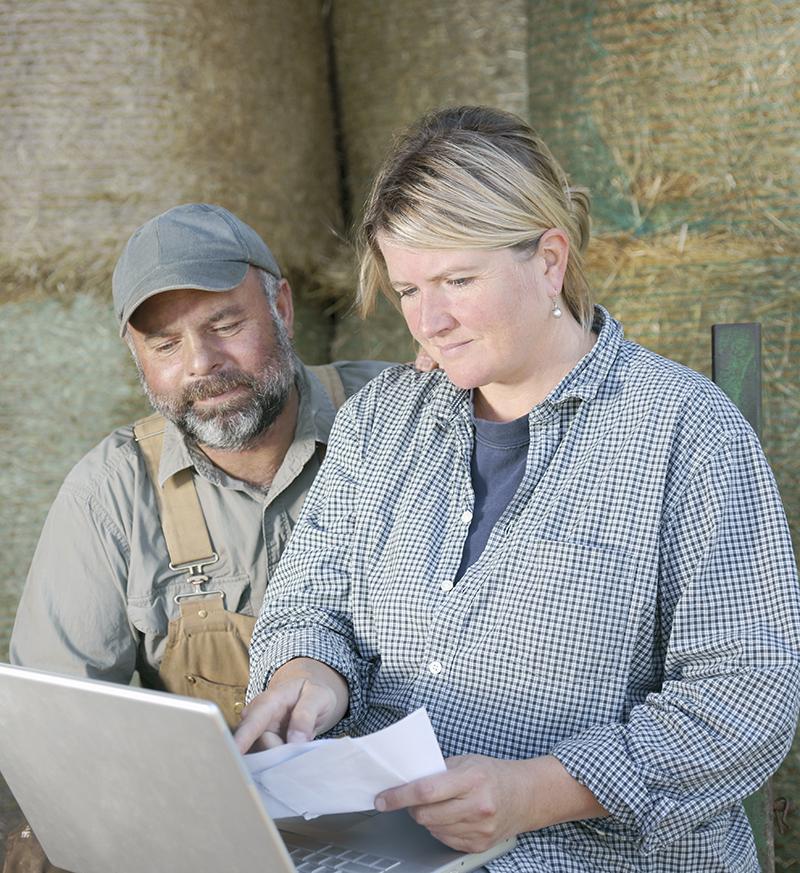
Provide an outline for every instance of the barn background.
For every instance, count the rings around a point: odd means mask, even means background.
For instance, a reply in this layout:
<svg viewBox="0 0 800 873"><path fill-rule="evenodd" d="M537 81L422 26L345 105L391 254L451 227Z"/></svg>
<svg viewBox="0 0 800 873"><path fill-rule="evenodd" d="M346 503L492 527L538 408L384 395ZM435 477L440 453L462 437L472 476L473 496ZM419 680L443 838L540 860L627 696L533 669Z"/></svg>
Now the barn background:
<svg viewBox="0 0 800 873"><path fill-rule="evenodd" d="M432 106L461 102L493 104L525 116L542 134L575 182L592 188L594 227L587 268L602 303L624 323L627 336L710 376L710 325L720 322L761 322L763 338L763 442L784 499L796 550L800 547L800 375L794 305L800 294L800 151L796 114L800 99L800 7L794 2L691 0L392 0L0 0L0 442L0 660L5 660L14 611L46 511L69 467L114 427L147 411L110 306L110 275L121 248L136 226L177 203L203 200L230 208L262 234L293 284L297 310L297 352L310 364L343 357L409 360L414 355L402 321L387 304L365 323L352 314L352 256L344 240L356 221L371 173L395 130ZM775 793L800 798L800 741L775 778ZM776 868L800 869L796 832L776 833ZM0 841L17 814L6 793L0 797Z"/></svg>

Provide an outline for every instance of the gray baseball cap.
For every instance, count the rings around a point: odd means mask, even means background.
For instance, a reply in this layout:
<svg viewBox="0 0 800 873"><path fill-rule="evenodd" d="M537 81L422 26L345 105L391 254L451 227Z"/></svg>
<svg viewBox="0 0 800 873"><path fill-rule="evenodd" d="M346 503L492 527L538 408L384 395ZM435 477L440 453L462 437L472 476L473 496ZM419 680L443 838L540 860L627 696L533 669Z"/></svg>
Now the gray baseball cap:
<svg viewBox="0 0 800 873"><path fill-rule="evenodd" d="M257 233L226 209L212 205L193 203L175 207L149 221L137 229L125 246L114 271L112 283L114 306L122 336L132 312L147 299L166 290L189 288L210 291L226 291L236 287L244 280L250 265L261 267L277 278L282 277L276 261Z"/></svg>

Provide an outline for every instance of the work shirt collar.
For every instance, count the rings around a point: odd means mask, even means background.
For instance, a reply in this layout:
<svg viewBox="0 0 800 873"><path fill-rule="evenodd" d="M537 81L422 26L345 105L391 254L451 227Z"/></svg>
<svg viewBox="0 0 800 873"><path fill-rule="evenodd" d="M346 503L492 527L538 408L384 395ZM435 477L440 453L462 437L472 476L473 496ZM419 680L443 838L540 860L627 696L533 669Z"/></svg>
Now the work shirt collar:
<svg viewBox="0 0 800 873"><path fill-rule="evenodd" d="M571 400L590 401L595 397L606 379L619 353L623 339L622 325L601 306L596 304L592 329L599 335L595 345L552 390L547 397L530 411L531 418L543 418L553 414L560 405ZM430 402L431 413L443 424L469 413L469 402L470 392L455 387L444 376L439 383L438 389L432 392Z"/></svg>

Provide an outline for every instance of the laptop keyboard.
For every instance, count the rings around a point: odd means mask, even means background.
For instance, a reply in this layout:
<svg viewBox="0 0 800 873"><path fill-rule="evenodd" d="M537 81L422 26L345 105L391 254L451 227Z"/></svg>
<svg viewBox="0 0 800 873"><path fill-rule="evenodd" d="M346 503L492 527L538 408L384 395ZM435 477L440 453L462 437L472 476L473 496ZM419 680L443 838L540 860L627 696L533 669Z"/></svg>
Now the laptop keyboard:
<svg viewBox="0 0 800 873"><path fill-rule="evenodd" d="M298 839L297 835L284 833L281 834L298 873L380 873L400 866L401 862L396 860L369 854L304 837ZM299 845L301 840L304 845Z"/></svg>

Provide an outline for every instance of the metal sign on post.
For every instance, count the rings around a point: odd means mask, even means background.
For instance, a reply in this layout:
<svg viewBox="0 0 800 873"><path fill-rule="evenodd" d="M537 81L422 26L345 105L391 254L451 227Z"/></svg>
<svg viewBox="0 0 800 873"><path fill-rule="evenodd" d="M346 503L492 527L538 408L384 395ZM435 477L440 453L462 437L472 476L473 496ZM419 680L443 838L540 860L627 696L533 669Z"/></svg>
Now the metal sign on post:
<svg viewBox="0 0 800 873"><path fill-rule="evenodd" d="M733 401L754 429L760 440L761 436L761 325L757 323L719 324L712 326L712 379Z"/></svg>

